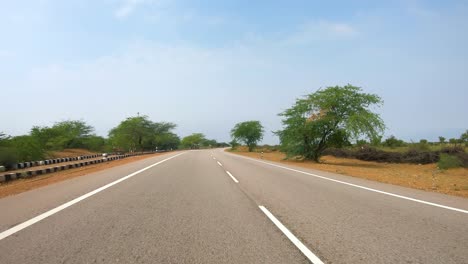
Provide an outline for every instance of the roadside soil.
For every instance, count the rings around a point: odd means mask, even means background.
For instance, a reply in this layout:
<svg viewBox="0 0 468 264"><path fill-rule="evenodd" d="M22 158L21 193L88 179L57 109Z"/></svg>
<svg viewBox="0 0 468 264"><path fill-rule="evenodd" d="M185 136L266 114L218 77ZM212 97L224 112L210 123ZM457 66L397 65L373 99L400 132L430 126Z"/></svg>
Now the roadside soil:
<svg viewBox="0 0 468 264"><path fill-rule="evenodd" d="M331 156L326 156L322 157L321 162L317 163L311 161L289 160L285 160L285 153L277 152L263 153L263 159L301 167L326 171L345 175L360 178L412 188L423 190L464 197L468 197L468 169L464 168L458 168L446 170L438 170L436 164L419 165L413 164L397 164L370 162L354 159L338 158ZM247 152L241 148L237 151L228 151L232 153L253 158L261 159L261 154L256 152Z"/></svg>
<svg viewBox="0 0 468 264"><path fill-rule="evenodd" d="M98 153L94 152L84 149L64 149L66 150L58 151L54 151L50 153L49 152L50 159L58 158L75 157L80 156L97 154Z"/></svg>
<svg viewBox="0 0 468 264"><path fill-rule="evenodd" d="M96 164L78 168L71 169L43 175L38 176L26 179L20 179L0 184L0 198L7 196L16 194L51 184L73 178L89 174L95 172L141 160L165 154L166 153L157 153L153 154L129 157L119 160L111 161L104 163Z"/></svg>

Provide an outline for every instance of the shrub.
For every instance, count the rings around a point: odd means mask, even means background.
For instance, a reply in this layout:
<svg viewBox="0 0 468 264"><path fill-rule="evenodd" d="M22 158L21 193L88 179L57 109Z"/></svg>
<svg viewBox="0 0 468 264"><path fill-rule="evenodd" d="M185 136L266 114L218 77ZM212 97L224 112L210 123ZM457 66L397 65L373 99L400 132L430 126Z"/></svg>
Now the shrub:
<svg viewBox="0 0 468 264"><path fill-rule="evenodd" d="M361 147L359 146L364 146L369 144L366 140L360 139L361 140L357 140L356 145L357 146Z"/></svg>
<svg viewBox="0 0 468 264"><path fill-rule="evenodd" d="M402 157L403 162L411 163L424 164L428 164L437 162L439 159L439 153L437 152L426 151L425 149L421 148L412 148L407 152L403 154L403 159Z"/></svg>
<svg viewBox="0 0 468 264"><path fill-rule="evenodd" d="M83 147L89 150L94 151L101 152L99 151L104 151L106 146L106 142L104 138L99 136L94 136L94 135L82 139L82 143Z"/></svg>
<svg viewBox="0 0 468 264"><path fill-rule="evenodd" d="M331 155L336 157L349 158L354 157L354 155L352 151L346 149L338 148L330 148L324 151L324 155Z"/></svg>
<svg viewBox="0 0 468 264"><path fill-rule="evenodd" d="M363 147L356 152L355 155L356 158L362 160L369 161L386 162L390 162L395 163L402 162L402 154L397 152L388 152L380 150L370 147Z"/></svg>
<svg viewBox="0 0 468 264"><path fill-rule="evenodd" d="M13 148L5 147L0 147L0 164L1 166L5 166L7 169L11 169L13 165L17 163L18 160L17 155L14 149Z"/></svg>
<svg viewBox="0 0 468 264"><path fill-rule="evenodd" d="M445 169L461 167L463 165L461 160L456 156L451 155L443 153L440 156L440 158L437 164L440 169Z"/></svg>
<svg viewBox="0 0 468 264"><path fill-rule="evenodd" d="M236 150L239 145L240 145L236 140L232 140L232 141L228 143L231 145L231 150Z"/></svg>
<svg viewBox="0 0 468 264"><path fill-rule="evenodd" d="M430 146L427 141L423 139L422 141L421 139L419 143L415 143L411 144L410 148L410 152L412 149L413 151L424 152L430 151Z"/></svg>
<svg viewBox="0 0 468 264"><path fill-rule="evenodd" d="M393 148L405 146L405 142L402 140L398 139L394 136L392 135L383 142L383 145L388 147Z"/></svg>
<svg viewBox="0 0 468 264"><path fill-rule="evenodd" d="M440 151L441 155L443 154L447 154L452 156L456 156L461 162L463 167L468 167L468 152L467 154L462 146L454 146L452 147L446 147L441 149Z"/></svg>

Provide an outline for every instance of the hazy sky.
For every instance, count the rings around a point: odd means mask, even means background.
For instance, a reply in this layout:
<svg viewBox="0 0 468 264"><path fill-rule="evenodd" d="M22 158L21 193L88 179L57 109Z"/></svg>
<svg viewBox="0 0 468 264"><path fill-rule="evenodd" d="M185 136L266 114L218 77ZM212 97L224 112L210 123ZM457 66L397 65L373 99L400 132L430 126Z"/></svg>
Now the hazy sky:
<svg viewBox="0 0 468 264"><path fill-rule="evenodd" d="M148 115L153 121L170 121L178 124L177 133L183 137L197 131L220 141L229 141L229 131L238 121L261 120L267 131L264 142L277 143L277 138L270 132L281 127L279 113L293 104L295 99L323 87L350 83L382 97L385 103L379 110L388 128L386 134L409 140L429 139L436 140L437 136L458 137L468 126L468 1L325 1L225 0L221 1L143 0L29 0L0 0L0 89L1 93L0 130L12 135L26 134L33 125L51 125L55 122L70 119L82 119L95 127L98 134L105 136L109 130L125 118L139 113Z"/></svg>

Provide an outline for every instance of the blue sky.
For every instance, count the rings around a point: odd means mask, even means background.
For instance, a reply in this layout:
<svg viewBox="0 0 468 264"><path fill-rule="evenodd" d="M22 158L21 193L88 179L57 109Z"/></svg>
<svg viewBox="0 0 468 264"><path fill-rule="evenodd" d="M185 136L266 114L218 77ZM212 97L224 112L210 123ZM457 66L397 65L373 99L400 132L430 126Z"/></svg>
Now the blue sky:
<svg viewBox="0 0 468 264"><path fill-rule="evenodd" d="M13 1L0 0L0 86L2 105L0 130L12 135L26 134L33 125L51 125L55 122L70 119L82 119L95 127L98 134L103 135L125 118L139 113L148 115L153 121L170 121L178 124L177 131L182 137L198 131L220 141L229 141L229 130L239 121L260 120L266 128L265 143L277 143L277 138L270 132L281 128L279 113L293 104L295 99L323 87L350 83L382 97L385 104L379 110L388 128L385 134L416 141L422 138L437 140L437 136L458 137L468 126L468 11L468 1L268 1L96 0L55 1L51 0Z"/></svg>

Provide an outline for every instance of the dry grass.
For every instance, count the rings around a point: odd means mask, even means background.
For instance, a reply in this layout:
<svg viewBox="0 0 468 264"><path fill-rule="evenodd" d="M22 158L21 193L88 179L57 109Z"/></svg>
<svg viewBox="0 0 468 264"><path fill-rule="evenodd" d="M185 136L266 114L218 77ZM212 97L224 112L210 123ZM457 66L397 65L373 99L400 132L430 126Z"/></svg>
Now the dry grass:
<svg viewBox="0 0 468 264"><path fill-rule="evenodd" d="M321 163L317 163L310 161L285 160L285 155L280 152L263 153L263 159L301 167L321 170L371 180L423 190L436 192L464 197L468 197L468 169L464 168L451 169L444 171L438 170L436 164L419 165L411 164L395 164L370 162L353 159L338 158L331 156L325 156L321 159ZM241 148L233 153L255 158L260 158L261 153L247 152Z"/></svg>
<svg viewBox="0 0 468 264"><path fill-rule="evenodd" d="M97 153L84 149L67 149L60 151L56 151L49 153L50 158L59 158L74 157L79 156L96 154Z"/></svg>

